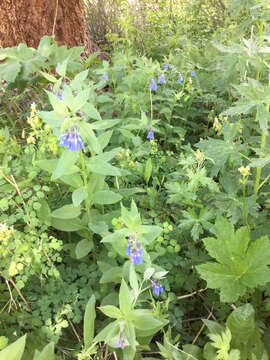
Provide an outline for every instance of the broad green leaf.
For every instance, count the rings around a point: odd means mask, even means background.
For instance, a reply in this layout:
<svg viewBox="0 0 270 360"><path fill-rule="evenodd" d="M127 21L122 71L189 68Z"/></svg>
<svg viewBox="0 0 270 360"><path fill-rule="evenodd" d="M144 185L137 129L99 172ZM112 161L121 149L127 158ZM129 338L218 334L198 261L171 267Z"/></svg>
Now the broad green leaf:
<svg viewBox="0 0 270 360"><path fill-rule="evenodd" d="M88 195L86 190L85 187L81 187L73 191L72 196L72 200L74 207L78 207L82 202L83 201L87 198L87 194Z"/></svg>
<svg viewBox="0 0 270 360"><path fill-rule="evenodd" d="M115 167L111 165L107 162L106 161L98 160L98 161L92 158L87 162L87 166L88 170L94 173L100 174L103 175L120 176L121 174L118 168Z"/></svg>
<svg viewBox="0 0 270 360"><path fill-rule="evenodd" d="M76 246L75 251L75 252L77 259L79 259L88 255L93 248L93 241L91 241L87 239L81 239Z"/></svg>
<svg viewBox="0 0 270 360"><path fill-rule="evenodd" d="M110 140L113 133L113 130L109 131L107 131L102 134L98 136L98 141L102 149L102 150L108 145Z"/></svg>
<svg viewBox="0 0 270 360"><path fill-rule="evenodd" d="M93 202L96 204L113 204L120 201L122 198L122 196L121 195L110 190L103 190L95 193L94 192L93 198Z"/></svg>
<svg viewBox="0 0 270 360"><path fill-rule="evenodd" d="M58 179L64 175L69 175L74 173L79 172L79 167L75 166L74 165L78 159L78 155L80 155L76 152L68 151L64 151L59 159L56 167L52 174L52 180L54 180Z"/></svg>
<svg viewBox="0 0 270 360"><path fill-rule="evenodd" d="M116 307L112 305L105 305L107 306L103 306L99 307L99 311L100 310L107 316L111 318L119 319L123 317L123 315L120 310Z"/></svg>
<svg viewBox="0 0 270 360"><path fill-rule="evenodd" d="M90 124L86 123L82 123L80 126L80 131L83 138L86 139L85 144L86 146L87 144L90 148L91 152L95 152L93 153L98 154L102 152L102 149L98 140L95 135L95 134L92 129Z"/></svg>
<svg viewBox="0 0 270 360"><path fill-rule="evenodd" d="M53 218L52 216L51 222L51 226L58 230L65 231L69 232L76 231L84 229L84 227L80 220L78 218L70 219L68 221L65 219L57 218Z"/></svg>
<svg viewBox="0 0 270 360"><path fill-rule="evenodd" d="M207 281L207 286L214 289L217 288L221 290L221 301L226 302L233 302L245 294L248 289L253 289L259 285L263 285L270 281L270 271L268 267L270 263L270 245L268 237L262 237L251 244L248 231L244 226L235 232L232 226L227 219L221 218L216 223L215 229L217 238L206 238L203 240L206 248L210 255L218 261L216 262L209 262L196 267L202 278Z"/></svg>
<svg viewBox="0 0 270 360"><path fill-rule="evenodd" d="M110 128L114 126L120 122L120 119L114 119L110 120L104 120L97 122L91 123L91 125L92 129L99 130L105 130ZM102 120L100 119L102 118L98 119L96 120Z"/></svg>
<svg viewBox="0 0 270 360"><path fill-rule="evenodd" d="M86 90L80 91L78 95L74 98L72 109L73 112L78 112L76 111L81 110L86 103L89 97L90 91L90 90L88 87ZM91 104L90 105L91 107Z"/></svg>
<svg viewBox="0 0 270 360"><path fill-rule="evenodd" d="M35 360L53 360L55 359L54 350L54 343L52 342L48 344L47 344L38 355L38 356L35 357Z"/></svg>
<svg viewBox="0 0 270 360"><path fill-rule="evenodd" d="M54 76L48 73L41 71L40 72L43 76L45 78L49 81L53 83L55 83L57 80Z"/></svg>
<svg viewBox="0 0 270 360"><path fill-rule="evenodd" d="M44 170L50 173L53 173L57 165L58 161L57 159L52 159L50 160L40 160L35 162L36 165L43 170Z"/></svg>
<svg viewBox="0 0 270 360"><path fill-rule="evenodd" d="M88 302L86 306L84 317L84 326L83 330L84 344L85 349L86 349L91 345L94 335L94 324L96 316L95 305L96 300L94 295L92 295Z"/></svg>
<svg viewBox="0 0 270 360"><path fill-rule="evenodd" d="M38 218L42 220L49 226L50 226L51 222L51 211L49 206L46 200L44 199L40 199L39 202L41 206L40 207L37 211Z"/></svg>
<svg viewBox="0 0 270 360"><path fill-rule="evenodd" d="M150 178L152 173L152 161L151 157L149 157L146 163L145 168L145 172L144 177L145 175L146 184L148 184Z"/></svg>
<svg viewBox="0 0 270 360"><path fill-rule="evenodd" d="M135 351L136 349L136 337L134 325L130 321L126 321L125 324L124 330L124 334L126 337L131 348Z"/></svg>
<svg viewBox="0 0 270 360"><path fill-rule="evenodd" d="M0 78L7 81L9 83L10 83L14 82L19 73L21 69L21 65L19 61L16 59L8 59L1 63L0 64Z"/></svg>
<svg viewBox="0 0 270 360"><path fill-rule="evenodd" d="M119 329L119 324L118 320L116 320L108 325L98 333L98 334L93 340L93 342L98 342L103 341L108 342L108 340L109 340L118 333Z"/></svg>
<svg viewBox="0 0 270 360"><path fill-rule="evenodd" d="M85 113L92 119L100 121L102 124L103 122L103 121L99 113L96 108L95 108L93 104L89 103L86 103L82 108L81 110ZM93 125L96 123L92 123L94 124L91 124L93 130L94 129L98 129ZM106 121L105 119L104 121Z"/></svg>
<svg viewBox="0 0 270 360"><path fill-rule="evenodd" d="M149 280L155 272L155 269L153 268L147 268L144 273L144 280Z"/></svg>
<svg viewBox="0 0 270 360"><path fill-rule="evenodd" d="M53 211L51 214L52 217L62 219L72 219L76 218L80 215L81 211L80 207L75 207L71 204L69 205L65 205L62 207Z"/></svg>
<svg viewBox="0 0 270 360"><path fill-rule="evenodd" d="M222 335L220 334L225 331L225 327L221 325L216 321L214 321L206 319L202 319L203 322L206 326L210 333L211 333Z"/></svg>
<svg viewBox="0 0 270 360"><path fill-rule="evenodd" d="M0 351L0 360L19 360L21 359L24 352L26 337L26 335L24 335L17 340Z"/></svg>
<svg viewBox="0 0 270 360"><path fill-rule="evenodd" d="M121 216L123 221L126 226L127 227L131 230L137 231L139 226L141 225L141 218L136 206L135 202L132 200L131 206L131 210L129 212L121 203Z"/></svg>
<svg viewBox="0 0 270 360"><path fill-rule="evenodd" d="M51 104L56 113L63 115L68 115L69 112L67 107L64 103L64 102L60 100L57 96L52 93L53 92L46 91L47 93Z"/></svg>
<svg viewBox="0 0 270 360"><path fill-rule="evenodd" d="M119 295L119 302L121 313L122 311L124 315L128 315L131 310L132 306L132 299L130 291L124 279L122 279L121 284Z"/></svg>
<svg viewBox="0 0 270 360"><path fill-rule="evenodd" d="M106 283L112 283L110 282L120 283L121 279L122 279L123 271L122 267L111 267L110 269L104 272L100 280L100 282L101 284Z"/></svg>
<svg viewBox="0 0 270 360"><path fill-rule="evenodd" d="M227 319L226 324L230 330L232 334L233 342L233 346L238 348L242 344L247 344L250 340L253 335L255 328L255 312L253 306L250 304L246 304L239 307L232 312Z"/></svg>
<svg viewBox="0 0 270 360"><path fill-rule="evenodd" d="M67 58L62 62L57 64L56 68L56 72L62 77L65 77L66 76L67 64L69 60L69 57Z"/></svg>

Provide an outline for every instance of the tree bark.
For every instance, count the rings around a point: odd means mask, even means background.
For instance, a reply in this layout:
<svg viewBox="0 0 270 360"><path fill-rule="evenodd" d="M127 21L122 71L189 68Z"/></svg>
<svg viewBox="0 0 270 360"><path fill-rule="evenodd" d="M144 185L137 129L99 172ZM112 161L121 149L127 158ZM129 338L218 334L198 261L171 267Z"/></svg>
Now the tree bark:
<svg viewBox="0 0 270 360"><path fill-rule="evenodd" d="M37 48L40 40L44 35L55 35L55 40L61 45L67 45L68 47L77 46L85 46L85 53L89 53L95 51L88 32L85 16L83 0L0 0L0 47L9 47L16 46L20 43L26 43L27 46Z"/></svg>

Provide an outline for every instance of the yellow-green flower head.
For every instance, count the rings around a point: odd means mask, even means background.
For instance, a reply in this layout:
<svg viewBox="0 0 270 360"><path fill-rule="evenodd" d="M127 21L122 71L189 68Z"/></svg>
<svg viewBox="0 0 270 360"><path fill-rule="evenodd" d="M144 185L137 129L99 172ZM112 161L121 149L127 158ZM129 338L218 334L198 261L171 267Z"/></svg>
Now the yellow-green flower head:
<svg viewBox="0 0 270 360"><path fill-rule="evenodd" d="M245 167L241 166L242 167L238 168L238 170L241 174L241 175L245 177L249 175L250 175L250 168L249 166Z"/></svg>

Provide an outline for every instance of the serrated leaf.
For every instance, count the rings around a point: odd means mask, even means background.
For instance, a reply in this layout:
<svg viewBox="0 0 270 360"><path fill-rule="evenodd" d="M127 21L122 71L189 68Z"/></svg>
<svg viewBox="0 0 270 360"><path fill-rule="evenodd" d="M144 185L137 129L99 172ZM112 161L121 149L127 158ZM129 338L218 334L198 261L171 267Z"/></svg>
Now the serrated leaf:
<svg viewBox="0 0 270 360"><path fill-rule="evenodd" d="M260 238L251 244L248 231L244 226L234 233L233 227L228 220L223 218L218 220L215 227L217 238L206 238L203 240L207 250L211 256L215 258L218 262L209 262L196 267L202 278L207 281L207 286L211 288L218 288L221 292L221 301L226 302L235 302L239 297L243 296L248 289L252 289L260 285L263 285L270 281L270 271L268 267L270 263L270 246L269 239L265 237Z"/></svg>

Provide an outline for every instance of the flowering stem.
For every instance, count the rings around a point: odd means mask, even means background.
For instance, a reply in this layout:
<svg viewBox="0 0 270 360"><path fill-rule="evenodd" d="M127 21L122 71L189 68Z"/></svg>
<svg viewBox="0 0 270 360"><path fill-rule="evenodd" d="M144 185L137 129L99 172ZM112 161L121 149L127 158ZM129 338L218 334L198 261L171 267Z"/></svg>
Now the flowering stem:
<svg viewBox="0 0 270 360"><path fill-rule="evenodd" d="M85 163L84 156L82 151L80 151L81 164L82 168L82 172L84 184L87 195L85 202L86 208L86 210L88 221L89 224L91 222L90 207L90 202L89 200L87 176Z"/></svg>
<svg viewBox="0 0 270 360"><path fill-rule="evenodd" d="M151 89L149 89L150 95L150 105L151 115L151 119L150 124L152 124L153 114L153 110L152 97L152 93Z"/></svg>
<svg viewBox="0 0 270 360"><path fill-rule="evenodd" d="M249 227L247 215L246 210L246 201L245 197L246 197L245 191L245 187L246 179L244 175L242 179L243 185L243 207L244 219L249 233L250 233L250 229Z"/></svg>

